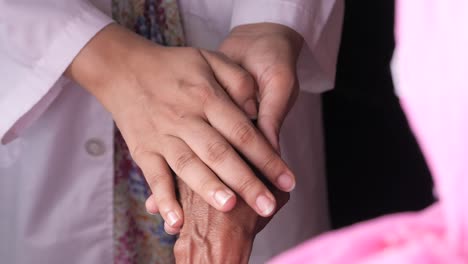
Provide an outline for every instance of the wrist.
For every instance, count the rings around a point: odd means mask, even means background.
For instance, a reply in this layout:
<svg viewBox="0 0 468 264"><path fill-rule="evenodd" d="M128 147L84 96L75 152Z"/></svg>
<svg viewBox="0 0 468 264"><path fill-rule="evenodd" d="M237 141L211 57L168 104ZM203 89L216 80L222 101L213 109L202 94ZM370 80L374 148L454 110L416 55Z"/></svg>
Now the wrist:
<svg viewBox="0 0 468 264"><path fill-rule="evenodd" d="M65 72L65 76L73 80L79 84L85 89L96 97L109 111L114 98L110 98L110 96L115 96L119 89L132 86L132 82L135 82L135 74L138 63L147 51L154 49L156 45L150 42L128 30L116 24L110 24L97 33L80 52L75 58Z"/></svg>
<svg viewBox="0 0 468 264"><path fill-rule="evenodd" d="M247 236L228 230L230 231L213 230L213 234L217 233L223 235L217 236L208 236L210 237L197 236L193 231L189 234L182 232L181 233L174 247L174 252L177 263L205 263L222 264L226 263L247 264L250 256L253 244L254 236Z"/></svg>
<svg viewBox="0 0 468 264"><path fill-rule="evenodd" d="M304 42L302 35L293 29L287 26L281 24L268 22L264 22L260 23L248 24L240 25L235 27L231 30L230 35L239 36L247 36L258 37L262 35L279 35L283 37L287 41L290 46L292 50L300 51Z"/></svg>
<svg viewBox="0 0 468 264"><path fill-rule="evenodd" d="M177 263L212 263L216 264L221 263L247 263L250 255L255 235L258 215L246 204L241 199L232 211L225 213L218 211L205 202L182 182L178 180L178 185L180 196L180 201L184 211L184 224L174 248Z"/></svg>

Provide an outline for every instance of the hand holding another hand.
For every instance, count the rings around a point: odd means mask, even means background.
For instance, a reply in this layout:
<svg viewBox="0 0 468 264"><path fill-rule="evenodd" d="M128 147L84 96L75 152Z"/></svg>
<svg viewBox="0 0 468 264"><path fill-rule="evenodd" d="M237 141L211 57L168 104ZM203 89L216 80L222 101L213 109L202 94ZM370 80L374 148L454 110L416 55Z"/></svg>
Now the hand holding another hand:
<svg viewBox="0 0 468 264"><path fill-rule="evenodd" d="M283 25L272 23L258 23L243 25L234 28L226 39L224 40L219 49L224 54L233 61L241 66L252 75L258 88L259 113L258 114L258 126L260 130L274 147L279 152L279 134L281 126L290 109L293 105L297 96L299 89L297 78L296 69L297 60L303 44L303 37L295 31Z"/></svg>
<svg viewBox="0 0 468 264"><path fill-rule="evenodd" d="M261 217L244 202L240 200L232 211L224 213L216 210L202 200L202 198L185 185L182 181L178 181L178 188L180 192L180 200L185 214L184 225L180 231L180 235L175 245L174 252L177 264L205 263L216 264L244 264L248 263L252 248L255 236L260 232L273 217ZM277 200L278 210L289 200L289 193L282 192L271 186L270 187Z"/></svg>
<svg viewBox="0 0 468 264"><path fill-rule="evenodd" d="M256 113L255 104L249 103L255 99L255 82L246 71L219 54L191 48L167 48L152 43L116 25L110 25L97 34L78 55L67 70L66 75L83 86L101 102L111 113L127 144L136 163L140 166L153 193L153 203L149 209L154 212L158 209L170 227L181 227L183 213L176 199L171 169L210 205L221 211L230 211L236 203L235 192L261 216L270 216L276 208L274 196L257 177L236 151L244 156L281 190L288 191L295 187L294 175L257 129L252 124L246 114L253 117Z"/></svg>
<svg viewBox="0 0 468 264"><path fill-rule="evenodd" d="M298 83L296 75L296 64L303 42L302 37L295 31L285 26L271 23L261 23L257 24L245 25L234 28L230 34L224 41L220 47L220 51L251 74L255 81L253 85L240 85L235 91L230 93L235 102L241 94L245 94L258 96L259 103L258 126L267 138L272 146L279 152L279 133L281 125L288 112L294 103L298 92ZM172 228L166 225L166 229L171 233L178 233L179 228ZM149 208L155 208L154 200L150 199L147 204ZM194 211L190 210L186 214Z"/></svg>

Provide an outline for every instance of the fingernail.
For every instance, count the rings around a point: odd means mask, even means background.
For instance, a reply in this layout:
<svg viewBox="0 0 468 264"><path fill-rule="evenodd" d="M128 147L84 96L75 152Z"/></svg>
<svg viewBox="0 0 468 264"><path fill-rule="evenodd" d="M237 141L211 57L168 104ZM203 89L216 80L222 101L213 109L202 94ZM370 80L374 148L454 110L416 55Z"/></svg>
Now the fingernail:
<svg viewBox="0 0 468 264"><path fill-rule="evenodd" d="M257 198L256 203L258 208L263 216L268 216L272 213L275 208L275 204L274 203L271 199L264 195L261 195Z"/></svg>
<svg viewBox="0 0 468 264"><path fill-rule="evenodd" d="M223 190L220 190L215 192L214 197L215 201L222 207L226 204L229 199L234 195L230 193Z"/></svg>
<svg viewBox="0 0 468 264"><path fill-rule="evenodd" d="M255 100L254 99L250 99L244 104L244 108L250 119L256 119L258 114L257 104Z"/></svg>
<svg viewBox="0 0 468 264"><path fill-rule="evenodd" d="M281 189L288 192L292 191L295 187L295 183L292 176L291 176L287 174L283 174L279 176L277 180L277 183Z"/></svg>
<svg viewBox="0 0 468 264"><path fill-rule="evenodd" d="M167 216L168 219L167 220L168 225L173 226L177 223L179 219L178 215L174 212L173 213L172 211L168 213Z"/></svg>

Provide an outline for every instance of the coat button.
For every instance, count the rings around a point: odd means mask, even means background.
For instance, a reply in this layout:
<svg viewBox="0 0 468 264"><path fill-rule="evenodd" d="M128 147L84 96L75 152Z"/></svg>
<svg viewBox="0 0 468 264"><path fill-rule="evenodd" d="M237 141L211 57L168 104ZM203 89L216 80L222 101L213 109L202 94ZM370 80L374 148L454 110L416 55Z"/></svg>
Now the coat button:
<svg viewBox="0 0 468 264"><path fill-rule="evenodd" d="M93 139L90 139L86 142L85 147L88 154L94 156L99 156L105 153L105 147L104 143L100 140L95 138L91 138Z"/></svg>

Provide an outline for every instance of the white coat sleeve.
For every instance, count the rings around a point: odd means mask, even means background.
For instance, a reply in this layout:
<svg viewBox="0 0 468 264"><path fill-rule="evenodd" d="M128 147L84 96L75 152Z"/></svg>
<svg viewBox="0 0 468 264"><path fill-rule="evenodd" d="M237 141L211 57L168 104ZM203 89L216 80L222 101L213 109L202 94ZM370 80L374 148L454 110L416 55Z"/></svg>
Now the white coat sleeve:
<svg viewBox="0 0 468 264"><path fill-rule="evenodd" d="M299 61L298 74L301 81L301 89L312 92L321 92L333 88L335 78L337 57L340 41L341 32L344 10L344 0L234 0L231 28L240 25L245 24L265 22L277 23L290 27L303 36L305 44L300 56Z"/></svg>
<svg viewBox="0 0 468 264"><path fill-rule="evenodd" d="M100 11L92 4L85 0L0 0L0 139L4 144L15 138L17 134L37 119L57 96L65 79L61 76L73 59L86 44L95 34L113 20Z"/></svg>

